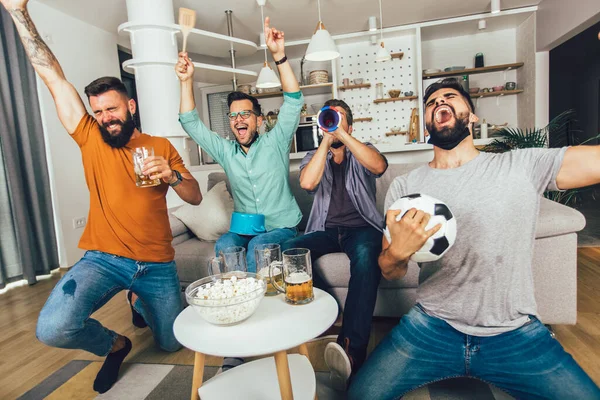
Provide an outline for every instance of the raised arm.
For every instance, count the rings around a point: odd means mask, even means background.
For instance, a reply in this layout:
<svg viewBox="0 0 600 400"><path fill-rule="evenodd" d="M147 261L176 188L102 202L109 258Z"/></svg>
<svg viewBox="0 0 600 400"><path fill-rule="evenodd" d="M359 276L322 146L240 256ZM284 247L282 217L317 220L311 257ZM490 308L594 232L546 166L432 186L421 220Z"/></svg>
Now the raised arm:
<svg viewBox="0 0 600 400"><path fill-rule="evenodd" d="M178 61L175 68L177 76L180 80L180 113L188 112L196 108L193 87L194 66L192 62L189 58L187 52L180 52L179 54Z"/></svg>
<svg viewBox="0 0 600 400"><path fill-rule="evenodd" d="M264 26L265 42L272 55L274 60L277 62L281 61L285 56L284 32L270 27L270 17L265 18ZM300 89L296 78L288 60L284 62L279 64L278 69L281 81L283 91L289 93L298 92Z"/></svg>
<svg viewBox="0 0 600 400"><path fill-rule="evenodd" d="M305 190L312 192L317 188L321 181L324 172L330 146L333 142L333 138L331 134L327 132L324 132L323 139L317 150L304 168L302 168L300 175L300 186Z"/></svg>
<svg viewBox="0 0 600 400"><path fill-rule="evenodd" d="M556 181L558 188L563 190L582 187L600 183L600 146L580 146L570 147L566 150L561 167L557 176Z"/></svg>
<svg viewBox="0 0 600 400"><path fill-rule="evenodd" d="M27 0L0 0L3 5L11 15L28 56L35 70L49 89L54 100L60 121L69 133L73 134L83 116L86 112L85 107L79 95L73 86L66 79L59 63L39 34L27 10Z"/></svg>
<svg viewBox="0 0 600 400"><path fill-rule="evenodd" d="M376 149L361 142L346 132L341 125L332 134L347 147L360 164L373 174L380 177L387 169L388 164L384 156L379 153ZM346 118L344 115L342 118Z"/></svg>

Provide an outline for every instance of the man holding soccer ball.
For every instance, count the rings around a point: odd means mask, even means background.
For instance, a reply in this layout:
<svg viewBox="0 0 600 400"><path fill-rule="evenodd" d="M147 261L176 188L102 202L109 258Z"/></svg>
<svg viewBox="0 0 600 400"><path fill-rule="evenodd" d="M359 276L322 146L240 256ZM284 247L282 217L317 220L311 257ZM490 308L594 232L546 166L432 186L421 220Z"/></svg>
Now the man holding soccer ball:
<svg viewBox="0 0 600 400"><path fill-rule="evenodd" d="M541 195L544 191L582 187L600 182L600 146L584 146L556 149L524 149L501 154L481 153L474 146L472 132L474 123L478 121L470 96L455 79L445 79L430 86L424 97L426 126L434 146L434 158L429 164L396 178L388 191L385 204L386 211L400 197L420 192L444 202L456 217L457 229L456 241L439 260L422 264L416 304L372 353L350 385L349 399L397 399L413 389L447 378L463 376L476 378L492 384L517 398L576 399L600 399L600 390L538 319L531 270L536 224ZM391 242L384 237L379 263L383 275L387 280L403 278L407 271L408 261L440 228L427 226L431 215L411 208L396 222L396 217L405 210L388 210L386 218Z"/></svg>

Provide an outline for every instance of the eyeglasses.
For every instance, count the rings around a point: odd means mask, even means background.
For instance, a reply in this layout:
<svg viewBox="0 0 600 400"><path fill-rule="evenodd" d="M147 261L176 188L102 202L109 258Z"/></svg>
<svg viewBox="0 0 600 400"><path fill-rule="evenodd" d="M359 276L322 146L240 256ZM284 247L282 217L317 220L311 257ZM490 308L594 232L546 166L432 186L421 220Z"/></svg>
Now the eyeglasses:
<svg viewBox="0 0 600 400"><path fill-rule="evenodd" d="M231 121L235 121L239 115L243 120L247 120L252 114L259 115L250 110L242 110L244 111L236 112L229 112L227 115Z"/></svg>

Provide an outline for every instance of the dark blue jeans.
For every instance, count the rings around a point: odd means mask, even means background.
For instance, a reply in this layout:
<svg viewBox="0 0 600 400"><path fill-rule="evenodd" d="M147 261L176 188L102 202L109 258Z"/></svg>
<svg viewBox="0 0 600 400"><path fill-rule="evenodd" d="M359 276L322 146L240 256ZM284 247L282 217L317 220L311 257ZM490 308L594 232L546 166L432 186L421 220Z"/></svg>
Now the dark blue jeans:
<svg viewBox="0 0 600 400"><path fill-rule="evenodd" d="M239 235L239 234L228 232L221 236L217 241L215 245L215 254L219 254L220 251L228 247L239 246L246 248L247 272L257 273L256 268L255 247L261 244L280 244L296 236L297 232L297 228L279 228L271 231L254 236Z"/></svg>
<svg viewBox="0 0 600 400"><path fill-rule="evenodd" d="M576 399L595 400L600 399L600 390L542 323L532 316L529 322L515 330L491 337L477 337L461 333L442 320L428 315L417 304L402 318L400 322L384 339L371 354L363 367L353 380L349 389L349 400L375 399L382 400L398 399L410 391L433 382L456 377L472 377L492 384L519 399Z"/></svg>
<svg viewBox="0 0 600 400"><path fill-rule="evenodd" d="M128 289L139 295L134 307L142 316L152 331L156 342L163 350L172 352L181 348L173 333L173 324L182 307L180 293L180 287L175 262L142 262L98 251L87 251L82 259L71 268L53 289L39 316L36 331L37 338L48 346L71 349L82 349L99 356L106 356L110 351L118 334L101 325L99 321L91 318L92 314L103 306L115 295L122 290ZM123 298L123 308L127 306Z"/></svg>
<svg viewBox="0 0 600 400"><path fill-rule="evenodd" d="M377 290L381 278L381 274L378 264L378 257L381 251L382 233L371 226L358 228L328 228L324 231L312 232L286 242L282 245L282 250L293 248L310 248L313 265L315 260L324 255L337 252L344 252L350 260L350 280L348 284L348 291L344 309L342 328L337 340L339 344L346 348L353 361L353 372L359 369L365 359L371 328L372 317L377 296ZM315 286L325 289L329 288L314 270L313 274Z"/></svg>

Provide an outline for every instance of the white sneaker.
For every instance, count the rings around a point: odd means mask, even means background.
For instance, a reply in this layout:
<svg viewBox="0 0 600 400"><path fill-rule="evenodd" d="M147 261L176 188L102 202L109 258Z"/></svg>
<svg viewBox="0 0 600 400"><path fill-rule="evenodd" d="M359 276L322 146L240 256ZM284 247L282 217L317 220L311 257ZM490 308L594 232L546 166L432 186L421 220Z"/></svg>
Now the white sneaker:
<svg viewBox="0 0 600 400"><path fill-rule="evenodd" d="M345 391L352 371L351 367L351 363L344 349L336 342L327 343L324 354L325 361L329 368L330 372L330 382L332 387L337 390Z"/></svg>

